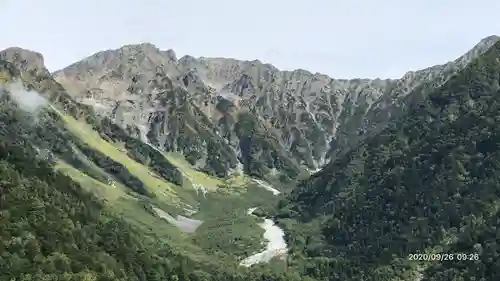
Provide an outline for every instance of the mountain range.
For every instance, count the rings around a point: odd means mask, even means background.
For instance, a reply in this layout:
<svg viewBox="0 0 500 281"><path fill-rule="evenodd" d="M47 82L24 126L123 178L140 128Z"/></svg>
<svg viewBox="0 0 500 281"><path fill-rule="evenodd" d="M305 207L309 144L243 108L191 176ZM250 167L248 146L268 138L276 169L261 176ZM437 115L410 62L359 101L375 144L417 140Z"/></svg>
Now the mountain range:
<svg viewBox="0 0 500 281"><path fill-rule="evenodd" d="M423 87L437 87L443 83L453 74L490 47L498 38L493 36L484 39L461 57L452 62L405 74L402 78L397 80L363 79L342 80L303 70L282 71L271 65L257 61L241 61L223 58L197 58L186 56L178 59L173 50L163 51L150 44L129 45L115 50L102 51L53 73L54 79L66 88L69 94L79 102L90 105L100 114L108 117L137 137L167 151L177 151L185 155L190 163L213 175L227 176L230 171L241 168L247 173L263 177L281 172L291 179L304 170L314 171L322 167L338 154L361 141L367 136L379 132L406 105L407 96Z"/></svg>
<svg viewBox="0 0 500 281"><path fill-rule="evenodd" d="M0 265L9 269L0 275L4 280L194 280L304 280L493 280L500 278L497 244L499 182L498 94L500 87L500 37L490 35L454 61L407 73L401 79L337 79L304 70L282 71L269 64L225 58L177 57L173 50L163 51L148 43L123 46L119 49L102 51L52 73L46 69L42 54L16 47L0 51L0 251ZM285 259L243 270L236 262L261 249L259 218L247 214L258 205L261 210L253 214L274 218L285 230L290 251ZM407 258L418 253L427 255L427 261ZM441 258L447 253L457 253L450 259Z"/></svg>

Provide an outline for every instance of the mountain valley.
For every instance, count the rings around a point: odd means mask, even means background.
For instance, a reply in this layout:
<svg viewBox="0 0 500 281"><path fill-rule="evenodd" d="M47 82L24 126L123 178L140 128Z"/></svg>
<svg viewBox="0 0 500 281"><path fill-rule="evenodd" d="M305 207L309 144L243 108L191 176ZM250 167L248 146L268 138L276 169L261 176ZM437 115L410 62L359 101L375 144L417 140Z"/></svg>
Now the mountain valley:
<svg viewBox="0 0 500 281"><path fill-rule="evenodd" d="M214 175L225 176L241 164L245 172L262 178L282 171L286 179L295 177L305 170L314 171L322 167L331 158L384 127L405 105L404 99L411 92L424 86L437 87L499 39L494 36L484 39L463 56L450 63L408 73L398 80L370 80L366 79L338 80L318 73L314 74L304 70L280 71L273 66L259 61L243 61L221 58L194 58L186 55L178 60L173 50L163 51L150 44L130 45L117 49L100 52L54 73L54 79L63 85L74 98L83 103L92 105L96 111L110 118L142 139L168 151L177 151L185 155L190 163ZM218 157L217 161L209 157Z"/></svg>
<svg viewBox="0 0 500 281"><path fill-rule="evenodd" d="M401 79L337 79L304 70L282 71L269 64L225 58L177 57L173 50L163 51L148 43L129 45L113 50L102 51L50 74L40 53L15 47L0 52L0 264L0 280L121 280L206 280L303 280L498 280L500 276L497 242L499 181L498 94L500 90L500 37L489 36L454 61L405 74ZM450 252L462 253L471 259L409 261L409 254L443 255ZM240 265L259 253L272 253L250 267ZM284 231L286 243L273 241Z"/></svg>

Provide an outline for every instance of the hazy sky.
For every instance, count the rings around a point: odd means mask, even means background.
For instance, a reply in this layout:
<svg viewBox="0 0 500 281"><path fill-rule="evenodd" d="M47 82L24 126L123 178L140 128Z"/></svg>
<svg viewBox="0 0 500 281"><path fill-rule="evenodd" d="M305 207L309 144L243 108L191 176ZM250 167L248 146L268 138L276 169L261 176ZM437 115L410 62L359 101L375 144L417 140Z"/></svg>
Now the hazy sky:
<svg viewBox="0 0 500 281"><path fill-rule="evenodd" d="M100 50L115 49L126 44L149 42L162 49L174 49L178 57L187 54L194 56L217 56L251 60L256 59L273 64L279 68L289 70L298 68L324 73L337 78L367 77L399 77L409 70L415 70L454 59L464 53L481 39L494 34L500 34L500 1L496 0L347 0L343 1L331 0L244 0L143 0L139 1L121 0L0 0L0 15L3 23L0 38L0 49L15 46L34 50L44 54L46 65L52 72Z"/></svg>

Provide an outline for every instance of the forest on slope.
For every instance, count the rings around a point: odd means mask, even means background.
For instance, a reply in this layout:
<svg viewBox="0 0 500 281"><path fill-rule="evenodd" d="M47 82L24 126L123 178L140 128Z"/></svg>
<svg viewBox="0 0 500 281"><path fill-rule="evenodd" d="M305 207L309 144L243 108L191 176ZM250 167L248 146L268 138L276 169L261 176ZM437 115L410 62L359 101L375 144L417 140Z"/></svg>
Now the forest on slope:
<svg viewBox="0 0 500 281"><path fill-rule="evenodd" d="M499 223L499 151L500 131L498 127L500 103L500 44L498 43L437 89L420 87L407 96L400 117L379 134L367 140L300 185L287 200L281 201L276 216L288 230L288 241L293 247L284 270L272 271L267 268L237 269L218 261L206 262L178 252L172 239L160 239L131 224L129 220L105 207L105 200L87 192L73 179L55 170L55 159L59 158L100 181L108 180L90 170L73 152L75 147L106 173L128 188L130 192L145 202L154 202L159 193L151 192L124 164L110 158L64 130L60 116L50 110L35 118L17 106L7 93L1 93L0 109L0 280L77 280L81 281L128 280L250 280L414 280L499 280L500 271L497 228ZM77 119L86 120L103 139L123 143L125 152L133 159L149 168L166 181L180 185L182 181L179 170L155 150L106 118L98 119L90 107L75 102L49 74L24 72L22 76L27 87L44 93L47 99ZM242 116L242 126L235 129L249 149L260 140L248 131L263 132L263 128L253 118ZM467 253L471 259L428 262L409 261L408 255L418 253ZM0 73L20 77L20 72L12 65L0 60ZM272 141L263 143L259 153L269 159L276 158ZM242 153L253 166L247 172L265 170L265 165L255 161L252 155ZM286 169L288 162L278 161L274 165ZM221 244L221 234L213 243Z"/></svg>
<svg viewBox="0 0 500 281"><path fill-rule="evenodd" d="M169 244L155 240L140 233L121 218L104 210L101 202L91 194L86 192L69 177L53 170L52 166L35 158L33 152L20 146L16 146L2 141L0 145L0 268L0 280L33 281L65 280L71 281L166 280L170 281L187 280L218 280L295 280L290 276L282 276L248 272L244 275L236 272L229 272L221 267L215 268L196 263L183 256L173 252Z"/></svg>
<svg viewBox="0 0 500 281"><path fill-rule="evenodd" d="M86 164L79 161L71 147L76 144L82 151L89 150L87 155L95 154L96 162L104 161L104 157L82 143L66 131L59 116L46 104L35 111L26 111L16 98L26 98L32 92L23 91L24 97L16 96L2 86L0 95L0 280L17 281L102 281L149 280L185 281L262 280L299 280L299 276L291 274L273 273L263 270L236 270L217 261L201 262L179 252L176 248L173 241L165 237L161 239L131 224L127 219L107 208L105 200L89 192L73 179L54 168L59 157L76 167L84 169ZM132 189L139 188L140 182L134 181L126 169L119 169L121 164L109 159L105 161L115 168L109 168L124 176L123 183ZM0 71L6 80L20 79L20 72L10 63L0 61ZM153 155L148 163L153 167L157 166L172 172L177 171L164 163L157 163L153 153L137 143L133 148L144 155ZM103 135L110 134L119 139L119 130L103 121L93 125L102 126ZM68 99L65 108L79 111L78 104Z"/></svg>
<svg viewBox="0 0 500 281"><path fill-rule="evenodd" d="M500 161L500 44L496 43L493 47L447 81L443 86L429 92L419 90L406 97L412 100L402 117L394 121L381 133L367 140L302 183L287 200L281 201L277 215L290 232L288 239L293 246L294 256L302 262L296 262L303 274L322 280L410 280L417 277L421 280L500 280L500 243L499 228ZM409 260L409 255L415 253L466 253L470 259L420 262Z"/></svg>

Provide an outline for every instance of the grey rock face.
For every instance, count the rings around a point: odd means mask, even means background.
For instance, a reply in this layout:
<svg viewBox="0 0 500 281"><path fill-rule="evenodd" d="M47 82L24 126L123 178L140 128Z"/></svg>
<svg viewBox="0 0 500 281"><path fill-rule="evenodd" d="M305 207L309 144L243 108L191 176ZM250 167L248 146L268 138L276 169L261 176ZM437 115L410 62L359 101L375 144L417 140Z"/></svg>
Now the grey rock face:
<svg viewBox="0 0 500 281"><path fill-rule="evenodd" d="M405 74L401 79L350 79L335 79L319 73L314 74L304 70L282 71L271 65L257 61L242 61L224 58L197 58L186 56L178 59L172 50L162 51L150 44L128 45L119 49L100 52L53 74L54 78L63 85L74 98L93 107L100 114L111 117L120 126L138 128L142 139L167 150L181 151L193 163L209 172L224 175L223 170L235 168L239 161L243 163L247 172L261 175L273 170L293 170L292 175L297 173L304 167L313 170L321 167L331 158L355 145L371 134L376 133L426 92L441 84L498 40L495 35L484 39L467 53L454 61Z"/></svg>
<svg viewBox="0 0 500 281"><path fill-rule="evenodd" d="M22 70L27 71L34 71L41 74L48 74L48 70L45 68L43 56L39 53L31 51L17 47L11 47L0 52L0 59L8 61L12 63Z"/></svg>

